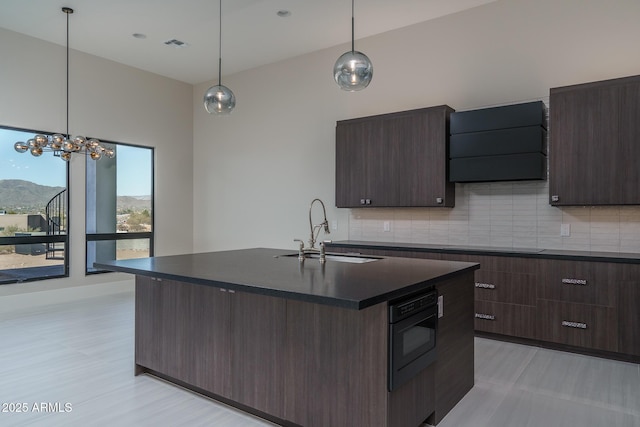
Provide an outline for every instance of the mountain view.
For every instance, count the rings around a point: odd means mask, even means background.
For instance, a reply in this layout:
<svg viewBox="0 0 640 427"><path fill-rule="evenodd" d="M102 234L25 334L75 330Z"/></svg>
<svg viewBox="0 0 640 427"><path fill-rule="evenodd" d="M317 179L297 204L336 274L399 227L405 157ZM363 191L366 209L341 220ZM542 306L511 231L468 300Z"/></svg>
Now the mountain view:
<svg viewBox="0 0 640 427"><path fill-rule="evenodd" d="M11 180L0 180L0 210L4 210L8 213L32 213L44 210L48 201L65 188L39 185L29 181L9 179Z"/></svg>
<svg viewBox="0 0 640 427"><path fill-rule="evenodd" d="M49 200L65 188L63 187L39 185L29 181L9 179L10 180L0 180L0 211L4 211L9 214L22 214L39 212L43 212ZM118 196L117 201L117 208L119 212L134 212L144 210L151 210L151 198L148 194L143 196Z"/></svg>

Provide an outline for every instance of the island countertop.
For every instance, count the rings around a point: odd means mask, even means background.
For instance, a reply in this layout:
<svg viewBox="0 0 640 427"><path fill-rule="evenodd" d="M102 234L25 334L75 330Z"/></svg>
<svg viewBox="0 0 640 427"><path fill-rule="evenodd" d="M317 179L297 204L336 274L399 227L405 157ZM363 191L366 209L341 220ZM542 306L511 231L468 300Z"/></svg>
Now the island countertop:
<svg viewBox="0 0 640 427"><path fill-rule="evenodd" d="M373 262L359 263L347 263L328 259L324 265L316 259L310 259L300 262L295 255L295 251L263 248L249 249L97 262L93 265L97 268L214 287L360 310L379 303L388 301L432 287L435 283L464 272L480 268L478 263L403 258L383 257Z"/></svg>

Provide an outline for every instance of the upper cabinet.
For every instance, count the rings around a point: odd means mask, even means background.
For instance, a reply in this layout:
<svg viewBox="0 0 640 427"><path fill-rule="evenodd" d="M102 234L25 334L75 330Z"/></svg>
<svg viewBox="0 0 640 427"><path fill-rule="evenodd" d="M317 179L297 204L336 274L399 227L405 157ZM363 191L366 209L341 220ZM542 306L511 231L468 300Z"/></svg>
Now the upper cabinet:
<svg viewBox="0 0 640 427"><path fill-rule="evenodd" d="M635 76L598 82L551 89L550 96L549 189L550 203L557 206L570 205L631 205L640 204L640 169L637 164L640 154L640 76Z"/></svg>
<svg viewBox="0 0 640 427"><path fill-rule="evenodd" d="M336 131L336 207L453 207L455 202L454 185L448 181L448 134L449 116L454 110L447 105L341 121L337 122Z"/></svg>

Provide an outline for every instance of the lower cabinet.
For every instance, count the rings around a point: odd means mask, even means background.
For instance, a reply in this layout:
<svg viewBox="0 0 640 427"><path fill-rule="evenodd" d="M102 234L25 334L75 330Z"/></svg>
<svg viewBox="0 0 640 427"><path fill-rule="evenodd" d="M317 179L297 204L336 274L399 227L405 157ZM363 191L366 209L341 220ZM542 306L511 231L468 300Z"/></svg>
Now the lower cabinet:
<svg viewBox="0 0 640 427"><path fill-rule="evenodd" d="M633 356L640 357L640 265L623 265L623 276L619 284L618 304L619 342L618 341L619 352Z"/></svg>
<svg viewBox="0 0 640 427"><path fill-rule="evenodd" d="M539 313L539 340L589 349L618 352L618 323L616 308L547 300L540 300L538 309Z"/></svg>
<svg viewBox="0 0 640 427"><path fill-rule="evenodd" d="M503 303L479 300L475 300L475 330L492 333L533 339L537 338L536 334L537 310L536 306L529 306Z"/></svg>
<svg viewBox="0 0 640 427"><path fill-rule="evenodd" d="M630 358L637 361L640 356L640 264L579 260L569 260L469 254L437 252L432 253L399 249L389 249L357 250L338 247L336 251L354 251L386 256L401 256L481 263L475 275L475 290L474 325L476 331L569 346L574 350L609 352L613 357Z"/></svg>

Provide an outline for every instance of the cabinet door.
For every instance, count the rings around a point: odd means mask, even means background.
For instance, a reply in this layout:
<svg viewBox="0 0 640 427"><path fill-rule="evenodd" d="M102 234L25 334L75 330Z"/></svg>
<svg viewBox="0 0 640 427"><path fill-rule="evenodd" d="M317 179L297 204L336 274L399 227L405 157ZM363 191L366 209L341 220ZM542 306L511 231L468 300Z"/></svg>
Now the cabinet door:
<svg viewBox="0 0 640 427"><path fill-rule="evenodd" d="M598 205L615 204L613 187L625 178L619 175L620 162L618 140L619 110L619 86L589 86L585 88L551 90L550 101L549 183L550 204L555 205Z"/></svg>
<svg viewBox="0 0 640 427"><path fill-rule="evenodd" d="M550 117L549 170L550 204L555 205L613 205L640 204L640 172L635 161L640 155L640 144L636 143L640 135L640 76L636 76L561 88L552 89L550 97Z"/></svg>
<svg viewBox="0 0 640 427"><path fill-rule="evenodd" d="M284 414L284 402L282 392L284 388L284 375L283 368L285 364L284 354L286 330L286 299L240 292L236 292L230 295L232 317L231 331L233 344L231 369L232 375L232 400L269 414L282 418Z"/></svg>
<svg viewBox="0 0 640 427"><path fill-rule="evenodd" d="M143 368L149 369L207 390L225 397L230 397L230 353L229 308L228 296L217 288L187 284L170 280L165 280L136 276L136 315L135 363Z"/></svg>
<svg viewBox="0 0 640 427"><path fill-rule="evenodd" d="M610 188L614 198L625 204L640 204L640 169L637 162L640 157L640 81L627 83L620 88L621 93L619 131L619 141L616 147L608 147L614 150L618 161L615 166L617 170L615 175L618 180Z"/></svg>
<svg viewBox="0 0 640 427"><path fill-rule="evenodd" d="M374 192L379 191L383 179L380 174L383 170L382 139L382 130L380 121L364 119L339 122L336 127L336 207L360 207L364 204L360 202L369 200L369 204L376 205L383 205Z"/></svg>
<svg viewBox="0 0 640 427"><path fill-rule="evenodd" d="M453 206L454 199L451 195L453 184L447 181L447 150L446 119L448 115L446 107L435 107L389 116L383 122L384 155L387 165L383 187L386 194L385 200L389 206Z"/></svg>
<svg viewBox="0 0 640 427"><path fill-rule="evenodd" d="M445 105L429 108L342 121L338 122L336 128L336 207L396 207L439 206L453 207L455 201L454 192L455 184L447 181L448 153L448 117L453 110Z"/></svg>

